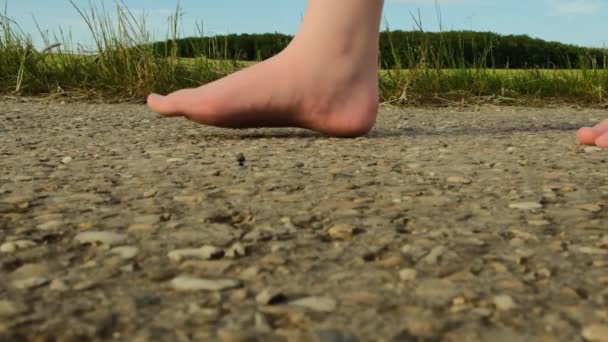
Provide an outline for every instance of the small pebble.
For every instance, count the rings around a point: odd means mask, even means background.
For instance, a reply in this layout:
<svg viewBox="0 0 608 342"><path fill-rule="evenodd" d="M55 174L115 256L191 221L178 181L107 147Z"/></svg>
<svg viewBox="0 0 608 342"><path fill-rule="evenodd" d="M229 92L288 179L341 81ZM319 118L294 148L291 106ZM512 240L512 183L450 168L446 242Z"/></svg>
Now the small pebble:
<svg viewBox="0 0 608 342"><path fill-rule="evenodd" d="M145 191L142 196L145 198L149 198L153 197L157 194L157 190L156 189L152 189L152 190Z"/></svg>
<svg viewBox="0 0 608 342"><path fill-rule="evenodd" d="M136 234L146 234L151 232L155 230L155 226L153 224L143 223L135 223L130 225L127 229L128 232Z"/></svg>
<svg viewBox="0 0 608 342"><path fill-rule="evenodd" d="M445 247L441 246L436 246L424 257L423 257L421 261L428 264L432 265L436 265L441 257L447 250Z"/></svg>
<svg viewBox="0 0 608 342"><path fill-rule="evenodd" d="M527 223L532 226L538 226L536 227L546 226L550 224L551 224L551 222L547 220L528 220Z"/></svg>
<svg viewBox="0 0 608 342"><path fill-rule="evenodd" d="M272 305L276 304L281 303L287 300L287 298L280 290L272 289L265 289L259 293L255 298L257 303L261 305Z"/></svg>
<svg viewBox="0 0 608 342"><path fill-rule="evenodd" d="M588 341L593 342L608 342L608 324L592 324L584 327L582 332L582 336Z"/></svg>
<svg viewBox="0 0 608 342"><path fill-rule="evenodd" d="M270 254L265 256L259 260L260 264L277 266L278 265L285 265L287 262L287 260L281 256L273 254Z"/></svg>
<svg viewBox="0 0 608 342"><path fill-rule="evenodd" d="M223 256L224 252L222 249L212 246L204 246L197 249L182 249L174 250L168 253L169 259L175 262L179 262L185 259L190 258L200 259L204 260L208 260L216 258Z"/></svg>
<svg viewBox="0 0 608 342"><path fill-rule="evenodd" d="M288 304L309 309L313 311L322 312L328 312L326 313L332 312L336 309L337 303L334 299L326 297L318 297L312 296L314 297L310 297L302 298L291 302Z"/></svg>
<svg viewBox="0 0 608 342"><path fill-rule="evenodd" d="M586 211L594 213L597 213L601 211L602 209L603 208L599 205L595 204L580 204L582 205L577 205L576 208Z"/></svg>
<svg viewBox="0 0 608 342"><path fill-rule="evenodd" d="M55 291L60 291L60 292L68 290L68 287L64 281L60 279L54 279L49 285L49 289Z"/></svg>
<svg viewBox="0 0 608 342"><path fill-rule="evenodd" d="M118 233L111 232L95 231L78 233L74 239L80 243L85 244L87 243L92 244L100 244L108 246L113 246L121 244L127 240L127 235Z"/></svg>
<svg viewBox="0 0 608 342"><path fill-rule="evenodd" d="M454 184L471 184L472 182L472 180L461 176L451 176L446 179L447 183Z"/></svg>
<svg viewBox="0 0 608 342"><path fill-rule="evenodd" d="M340 224L332 226L328 231L328 235L329 234L331 238L339 240L347 240L352 238L358 231L356 227L352 225L348 224Z"/></svg>
<svg viewBox="0 0 608 342"><path fill-rule="evenodd" d="M198 278L190 276L178 276L171 281L171 285L175 290L182 291L220 291L238 288L242 286L242 282L240 280L227 278L213 279Z"/></svg>
<svg viewBox="0 0 608 342"><path fill-rule="evenodd" d="M257 266L251 266L242 271L239 275L239 278L246 280L250 280L254 279L258 276L260 272L260 268Z"/></svg>
<svg viewBox="0 0 608 342"><path fill-rule="evenodd" d="M608 249L586 246L581 246L575 249L575 250L583 254L594 255L608 255Z"/></svg>
<svg viewBox="0 0 608 342"><path fill-rule="evenodd" d="M46 231L50 231L57 230L63 226L64 225L62 221L54 220L53 221L49 221L38 225L35 227L39 230Z"/></svg>
<svg viewBox="0 0 608 342"><path fill-rule="evenodd" d="M84 291L95 288L98 284L96 281L92 280L83 280L83 281L76 283L72 288L77 291Z"/></svg>
<svg viewBox="0 0 608 342"><path fill-rule="evenodd" d="M28 240L15 240L17 241L12 241L6 242L1 245L0 246L0 252L5 253L13 253L18 250L29 248L36 246L36 243L32 241Z"/></svg>
<svg viewBox="0 0 608 342"><path fill-rule="evenodd" d="M498 295L493 298L492 301L496 307L499 311L509 311L513 309L517 306L513 298L507 295Z"/></svg>
<svg viewBox="0 0 608 342"><path fill-rule="evenodd" d="M67 156L63 158L62 158L61 162L64 164L70 164L68 163L72 162L73 158L71 156Z"/></svg>
<svg viewBox="0 0 608 342"><path fill-rule="evenodd" d="M230 295L230 301L234 303L240 303L247 299L249 296L249 292L245 289L241 288L233 291Z"/></svg>
<svg viewBox="0 0 608 342"><path fill-rule="evenodd" d="M246 158L243 153L239 153L236 157L236 159L238 163L240 166L244 166L245 162L246 162Z"/></svg>
<svg viewBox="0 0 608 342"><path fill-rule="evenodd" d="M48 283L49 281L47 278L38 276L33 276L35 277L32 277L21 279L16 280L12 283L15 288L20 289L30 289L42 286Z"/></svg>
<svg viewBox="0 0 608 342"><path fill-rule="evenodd" d="M116 247L107 252L109 253L107 254L116 255L117 255L123 259L127 260L132 259L138 254L139 250L137 247L131 246L122 246L120 247Z"/></svg>
<svg viewBox="0 0 608 342"><path fill-rule="evenodd" d="M602 148L594 146L590 146L588 147L584 147L583 150L584 153L589 153L602 152L603 150Z"/></svg>
<svg viewBox="0 0 608 342"><path fill-rule="evenodd" d="M520 202L518 203L511 203L508 207L512 209L527 210L532 210L544 208L542 204L537 202Z"/></svg>
<svg viewBox="0 0 608 342"><path fill-rule="evenodd" d="M409 282L414 280L417 278L417 274L418 274L417 270L409 268L406 268L399 271L399 276L401 280L405 282Z"/></svg>
<svg viewBox="0 0 608 342"><path fill-rule="evenodd" d="M246 250L245 246L238 242L236 243L226 250L225 255L227 258L234 259L245 256L246 254Z"/></svg>

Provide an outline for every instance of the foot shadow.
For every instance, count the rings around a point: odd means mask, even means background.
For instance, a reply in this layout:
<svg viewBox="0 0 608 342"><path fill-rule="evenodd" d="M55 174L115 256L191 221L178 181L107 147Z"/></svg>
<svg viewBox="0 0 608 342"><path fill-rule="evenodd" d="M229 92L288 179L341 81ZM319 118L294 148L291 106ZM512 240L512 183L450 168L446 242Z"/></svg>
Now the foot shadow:
<svg viewBox="0 0 608 342"><path fill-rule="evenodd" d="M395 130L380 128L376 128L367 134L355 139L373 139L397 137L438 136L444 137L455 136L481 136L498 135L520 133L535 133L556 131L557 132L576 131L581 127L589 125L589 122L585 122L581 121L580 123L559 124L561 123L540 125L526 124L516 126L486 127L453 127L433 129L415 128L407 128ZM201 133L207 138L211 137L226 140L250 140L273 139L303 139L307 140L328 139L334 139L331 136L316 132L300 129L272 129L225 130Z"/></svg>

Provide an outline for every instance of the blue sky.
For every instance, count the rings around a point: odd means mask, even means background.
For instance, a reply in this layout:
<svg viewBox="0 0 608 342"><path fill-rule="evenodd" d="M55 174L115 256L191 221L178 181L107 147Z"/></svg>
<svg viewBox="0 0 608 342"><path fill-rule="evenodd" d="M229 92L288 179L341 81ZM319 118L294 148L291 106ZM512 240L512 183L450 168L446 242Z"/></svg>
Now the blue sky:
<svg viewBox="0 0 608 342"><path fill-rule="evenodd" d="M469 29L507 34L526 34L544 39L595 47L608 46L608 0L440 0L442 19L444 29ZM196 23L203 21L206 34L272 32L295 33L306 5L306 0L181 0L182 14L182 36L195 34ZM20 23L23 30L36 36L36 29L31 17L35 17L41 27L50 31L56 31L59 27L71 30L75 40L84 43L88 41L87 29L67 0L0 0L2 7L8 4L8 15ZM392 29L412 29L414 25L410 15L420 10L425 30L432 31L439 29L434 0L386 0L384 15ZM145 11L150 26L157 38L165 38L167 18L175 8L176 0L124 0L128 7L140 14ZM74 0L79 5L87 8L89 0ZM111 8L114 1L106 0L106 4ZM94 4L100 4L103 0L90 0Z"/></svg>

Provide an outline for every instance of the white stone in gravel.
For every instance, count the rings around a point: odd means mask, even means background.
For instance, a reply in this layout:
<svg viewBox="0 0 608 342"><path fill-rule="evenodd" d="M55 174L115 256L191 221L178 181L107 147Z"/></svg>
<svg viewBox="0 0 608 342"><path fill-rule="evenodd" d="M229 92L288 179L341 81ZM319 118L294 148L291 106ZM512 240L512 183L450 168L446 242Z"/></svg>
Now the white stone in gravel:
<svg viewBox="0 0 608 342"><path fill-rule="evenodd" d="M551 222L547 220L542 219L540 220L536 220L532 219L534 220L528 220L527 223L532 226L545 226L551 224Z"/></svg>
<svg viewBox="0 0 608 342"><path fill-rule="evenodd" d="M289 303L291 305L305 308L313 311L322 312L332 312L337 308L337 303L334 299L326 297L319 297L314 296L310 297L307 297L296 300Z"/></svg>
<svg viewBox="0 0 608 342"><path fill-rule="evenodd" d="M149 198L154 197L157 193L158 191L156 189L152 189L144 192L143 195L144 198Z"/></svg>
<svg viewBox="0 0 608 342"><path fill-rule="evenodd" d="M184 161L184 159L180 158L170 158L165 162L170 163L179 163Z"/></svg>
<svg viewBox="0 0 608 342"><path fill-rule="evenodd" d="M434 265L438 263L441 257L447 250L445 247L441 246L436 246L421 260L422 262Z"/></svg>
<svg viewBox="0 0 608 342"><path fill-rule="evenodd" d="M415 280L417 278L417 274L418 274L417 270L409 268L405 268L399 271L399 276L402 281L407 282Z"/></svg>
<svg viewBox="0 0 608 342"><path fill-rule="evenodd" d="M52 221L45 222L40 224L36 226L37 229L45 231L50 231L59 229L63 224L61 221L56 220L52 220Z"/></svg>
<svg viewBox="0 0 608 342"><path fill-rule="evenodd" d="M544 208L542 204L537 202L520 202L518 203L513 203L509 204L509 208L513 209L526 210L532 210Z"/></svg>
<svg viewBox="0 0 608 342"><path fill-rule="evenodd" d="M448 183L453 184L469 184L473 182L469 179L461 176L451 176L446 179L447 184Z"/></svg>
<svg viewBox="0 0 608 342"><path fill-rule="evenodd" d="M67 157L62 158L61 162L64 164L68 164L74 159L70 156L65 156Z"/></svg>
<svg viewBox="0 0 608 342"><path fill-rule="evenodd" d="M536 235L520 230L516 229L512 229L510 232L516 237L521 239L525 241L538 241L538 237Z"/></svg>
<svg viewBox="0 0 608 342"><path fill-rule="evenodd" d="M250 280L254 279L259 275L260 271L260 267L256 266L249 266L251 267L247 268L241 272L240 271L239 278L246 280Z"/></svg>
<svg viewBox="0 0 608 342"><path fill-rule="evenodd" d="M181 249L170 251L168 254L169 259L175 262L179 262L185 259L190 258L200 259L205 260L209 260L213 258L219 257L223 255L223 250L219 248L212 246L204 246L197 249Z"/></svg>
<svg viewBox="0 0 608 342"><path fill-rule="evenodd" d="M6 242L1 245L0 246L0 252L5 253L13 253L18 250L23 249L30 248L36 246L36 243L32 241L28 240L15 240L17 241L12 241Z"/></svg>
<svg viewBox="0 0 608 342"><path fill-rule="evenodd" d="M333 226L328 229L328 233L332 239L345 240L351 239L357 232L357 228L355 226L348 224L338 224Z"/></svg>
<svg viewBox="0 0 608 342"><path fill-rule="evenodd" d="M608 342L608 325L604 324L592 324L584 327L582 331L582 335L587 341L594 342Z"/></svg>
<svg viewBox="0 0 608 342"><path fill-rule="evenodd" d="M225 254L227 258L231 258L234 259L245 256L246 254L246 249L244 245L238 242L236 243L226 250Z"/></svg>
<svg viewBox="0 0 608 342"><path fill-rule="evenodd" d="M602 148L593 146L588 146L590 147L584 147L583 150L584 153L589 153L602 152L603 150Z"/></svg>
<svg viewBox="0 0 608 342"><path fill-rule="evenodd" d="M270 305L278 301L282 301L286 299L285 295L278 289L265 289L259 293L258 294L255 298L256 302L261 305Z"/></svg>
<svg viewBox="0 0 608 342"><path fill-rule="evenodd" d="M119 247L116 247L112 249L108 252L108 254L115 255L117 255L123 259L127 260L132 259L138 254L139 250L137 247L131 246L123 246Z"/></svg>
<svg viewBox="0 0 608 342"><path fill-rule="evenodd" d="M178 276L171 281L171 285L175 290L182 291L220 291L238 288L242 287L242 282L236 279L226 278L212 279L200 278L189 276Z"/></svg>
<svg viewBox="0 0 608 342"><path fill-rule="evenodd" d="M597 213L601 211L602 209L601 205L590 203L586 204L581 204L576 206L576 208L582 210L594 213Z"/></svg>
<svg viewBox="0 0 608 342"><path fill-rule="evenodd" d="M495 296L492 300L494 304L499 311L508 311L513 309L517 306L515 302L511 296L507 295L497 295L499 296Z"/></svg>
<svg viewBox="0 0 608 342"><path fill-rule="evenodd" d="M87 243L96 244L101 244L109 246L113 246L121 244L126 241L128 236L124 234L116 233L112 232L94 231L90 231L77 234L74 239L79 242L83 244Z"/></svg>
<svg viewBox="0 0 608 342"><path fill-rule="evenodd" d="M55 291L64 291L68 290L68 287L64 281L60 279L54 279L49 285L49 289Z"/></svg>
<svg viewBox="0 0 608 342"><path fill-rule="evenodd" d="M38 276L33 276L35 277L30 277L13 281L13 286L18 289L29 289L38 287L46 284L50 281L47 278Z"/></svg>

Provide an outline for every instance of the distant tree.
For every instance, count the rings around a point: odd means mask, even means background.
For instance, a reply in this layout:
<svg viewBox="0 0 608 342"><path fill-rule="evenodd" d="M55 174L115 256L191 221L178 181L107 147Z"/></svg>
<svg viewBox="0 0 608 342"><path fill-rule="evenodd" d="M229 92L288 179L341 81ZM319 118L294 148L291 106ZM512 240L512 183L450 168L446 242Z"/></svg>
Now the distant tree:
<svg viewBox="0 0 608 342"><path fill-rule="evenodd" d="M406 69L422 65L433 67L453 68L463 66L467 67L480 66L501 68L576 68L593 66L606 68L607 50L587 48L555 42L549 42L526 35L501 35L491 32L457 31L441 32L394 31L380 33L380 46L381 66L391 68L399 64ZM177 40L177 55L184 57L206 56L210 58L223 58L249 61L264 60L277 54L289 44L293 36L276 33L263 34L233 34L220 36L196 38L192 37ZM169 42L159 42L154 44L155 51L161 55L174 54L173 44Z"/></svg>

